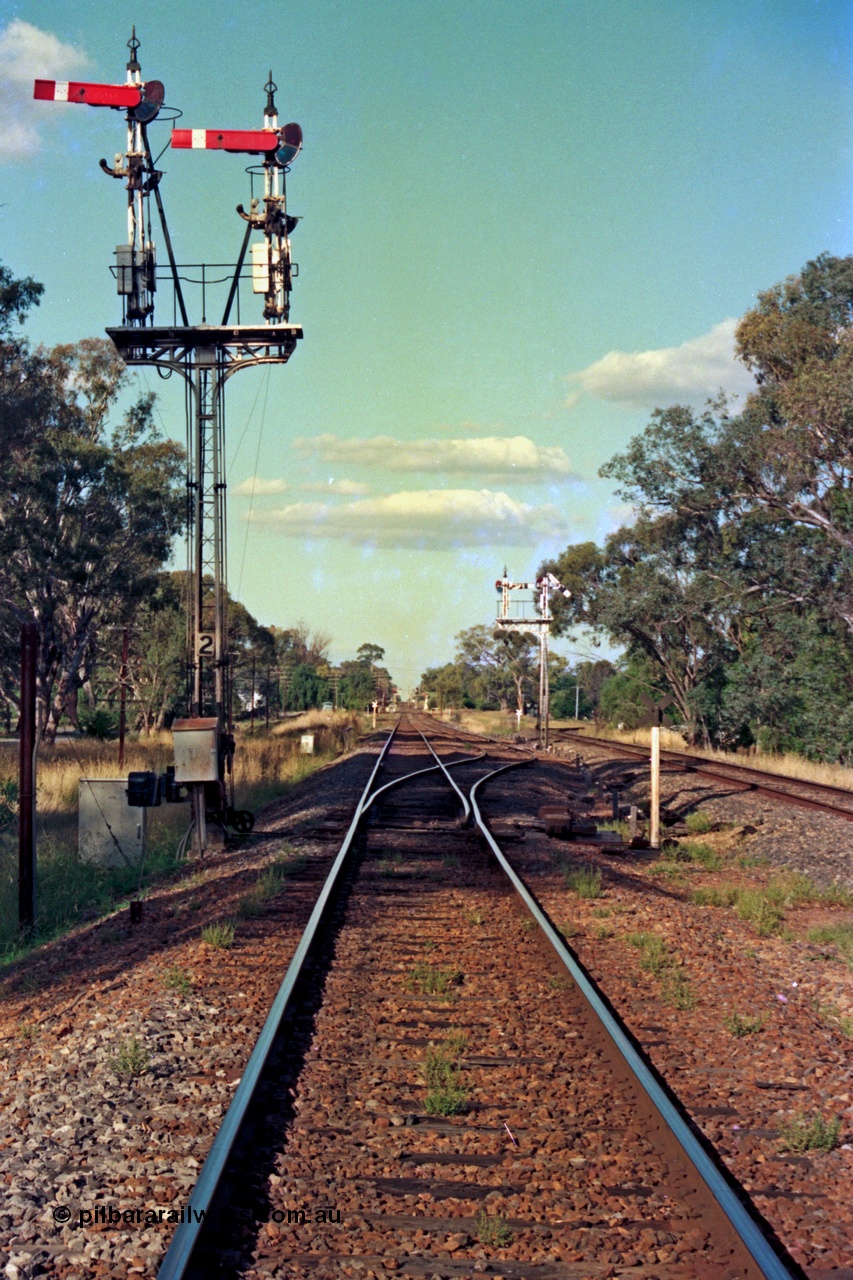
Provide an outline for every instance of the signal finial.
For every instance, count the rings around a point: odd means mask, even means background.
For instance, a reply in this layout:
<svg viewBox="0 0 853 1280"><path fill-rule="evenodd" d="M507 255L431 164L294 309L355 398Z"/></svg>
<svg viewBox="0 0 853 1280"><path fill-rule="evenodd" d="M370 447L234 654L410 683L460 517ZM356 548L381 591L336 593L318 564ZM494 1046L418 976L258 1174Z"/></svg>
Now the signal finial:
<svg viewBox="0 0 853 1280"><path fill-rule="evenodd" d="M265 118L275 117L277 114L277 110L274 96L278 87L272 79L272 73L270 68L268 81L264 87L267 95L267 100L264 114Z"/></svg>
<svg viewBox="0 0 853 1280"><path fill-rule="evenodd" d="M135 35L135 23L132 27L132 34L130 39L127 43L127 46L130 51L130 57L127 63L127 70L131 72L136 72L140 71L140 64L136 56L141 43Z"/></svg>

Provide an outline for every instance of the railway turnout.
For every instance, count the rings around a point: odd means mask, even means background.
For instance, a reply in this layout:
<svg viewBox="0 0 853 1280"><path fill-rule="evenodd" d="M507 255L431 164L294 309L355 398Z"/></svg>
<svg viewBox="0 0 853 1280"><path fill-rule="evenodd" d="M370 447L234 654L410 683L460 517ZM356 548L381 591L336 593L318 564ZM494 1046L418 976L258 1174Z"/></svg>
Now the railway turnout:
<svg viewBox="0 0 853 1280"><path fill-rule="evenodd" d="M451 1277L490 1272L515 1280L570 1280L619 1274L641 1277L786 1277L803 1275L661 1081L500 846L513 843L513 829L482 817L497 775L533 760L517 748L489 746L487 755L429 722L404 719L385 744L190 1201L206 1215L178 1226L159 1273L160 1279L222 1275L260 1278L356 1275Z"/></svg>

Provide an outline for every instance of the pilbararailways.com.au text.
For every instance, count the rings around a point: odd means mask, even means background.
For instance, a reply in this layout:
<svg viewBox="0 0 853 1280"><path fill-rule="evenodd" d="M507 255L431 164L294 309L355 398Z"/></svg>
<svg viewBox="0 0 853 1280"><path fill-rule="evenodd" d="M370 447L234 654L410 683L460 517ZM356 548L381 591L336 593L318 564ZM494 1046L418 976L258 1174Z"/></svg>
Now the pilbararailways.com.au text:
<svg viewBox="0 0 853 1280"><path fill-rule="evenodd" d="M113 1205L98 1205L93 1208L78 1208L76 1225L82 1228L94 1225L103 1226L172 1224L200 1224L204 1222L206 1211L189 1206L181 1209L164 1207L150 1208L141 1207L120 1209ZM341 1209L304 1210L306 1209L272 1209L268 1219L276 1224L303 1225L310 1223L341 1223ZM69 1206L60 1206L52 1213L58 1225L64 1225L71 1222L73 1214Z"/></svg>

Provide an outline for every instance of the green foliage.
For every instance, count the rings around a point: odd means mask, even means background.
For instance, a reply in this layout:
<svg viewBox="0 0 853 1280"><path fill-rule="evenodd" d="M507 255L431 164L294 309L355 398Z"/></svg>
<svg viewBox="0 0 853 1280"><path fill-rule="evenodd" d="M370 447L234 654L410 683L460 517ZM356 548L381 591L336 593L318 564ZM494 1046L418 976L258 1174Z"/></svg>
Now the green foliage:
<svg viewBox="0 0 853 1280"><path fill-rule="evenodd" d="M21 941L17 920L17 861L7 856L0 858L0 954L10 958L65 932L83 921L96 919L153 884L175 873L179 866L176 856L182 814L163 814L149 831L148 852L141 880L139 869L125 866L107 867L81 861L78 852L76 814L55 821L50 834L40 833L38 844L38 882L36 930L24 947ZM0 832L8 849L9 833Z"/></svg>
<svg viewBox="0 0 853 1280"><path fill-rule="evenodd" d="M738 892L734 905L736 913L740 918L752 924L759 936L767 936L776 932L783 919L783 912L762 890L744 889Z"/></svg>
<svg viewBox="0 0 853 1280"><path fill-rule="evenodd" d="M423 1067L424 1080L427 1087L425 1106L426 1114L439 1115L461 1114L466 1108L468 1099L467 1090L460 1084L461 1070L459 1059L467 1044L465 1034L456 1032L449 1034L441 1045L428 1047Z"/></svg>
<svg viewBox="0 0 853 1280"><path fill-rule="evenodd" d="M447 998L452 998L453 988L460 983L462 976L460 970L448 969L418 961L414 966L405 983L406 988L411 991L416 991L426 995L437 995Z"/></svg>
<svg viewBox="0 0 853 1280"><path fill-rule="evenodd" d="M671 858L676 861L683 861L699 864L706 870L711 871L718 870L721 864L720 857L712 847L702 841L681 839L677 842L668 843L664 851L664 856Z"/></svg>
<svg viewBox="0 0 853 1280"><path fill-rule="evenodd" d="M730 885L722 885L714 887L704 887L695 889L691 894L691 900L694 904L702 906L709 906L728 907L733 906L738 896L739 891L737 887Z"/></svg>
<svg viewBox="0 0 853 1280"><path fill-rule="evenodd" d="M291 671L288 682L287 693L287 706L289 710L302 711L319 706L325 701L330 700L330 688L328 682L319 675L315 668L306 664L300 664Z"/></svg>
<svg viewBox="0 0 853 1280"><path fill-rule="evenodd" d="M201 937L202 941L212 948L224 950L229 949L233 946L235 935L235 929L233 924L229 922L216 922L207 926L202 930Z"/></svg>
<svg viewBox="0 0 853 1280"><path fill-rule="evenodd" d="M647 932L640 932L628 936L628 942L640 951L640 967L660 979L663 998L677 1008L686 1011L696 1007L697 999L692 992L682 966L669 952L665 939L658 934Z"/></svg>
<svg viewBox="0 0 853 1280"><path fill-rule="evenodd" d="M842 1122L837 1118L827 1119L819 1114L810 1116L803 1112L795 1114L791 1119L780 1126L779 1139L781 1149L797 1153L813 1150L829 1152L837 1146Z"/></svg>
<svg viewBox="0 0 853 1280"><path fill-rule="evenodd" d="M724 1016L723 1023L725 1027L733 1037L740 1038L757 1033L764 1027L767 1021L767 1015L763 1013L756 1015L744 1015L735 1010Z"/></svg>
<svg viewBox="0 0 853 1280"><path fill-rule="evenodd" d="M566 885L581 898L592 899L600 897L602 893L602 879L600 869L588 864L580 868L566 868L564 874Z"/></svg>
<svg viewBox="0 0 853 1280"><path fill-rule="evenodd" d="M21 316L41 291L32 281L13 281L5 269L0 280L0 304L5 297L5 322L0 321L0 431L4 440L4 481L0 495L0 696L10 707L16 704L19 673L17 655L21 622L37 622L36 696L39 726L51 733L78 691L91 677L97 655L97 631L106 620L127 620L152 590L158 569L166 562L186 516L182 450L173 442L159 439L153 415L154 395L143 393L116 422L110 420L130 377L111 343L99 338L32 352L24 339L10 336L9 315Z"/></svg>
<svg viewBox="0 0 853 1280"><path fill-rule="evenodd" d="M193 991L193 984L191 976L187 971L179 966L175 965L166 970L163 976L163 984L166 989L173 991L184 999Z"/></svg>
<svg viewBox="0 0 853 1280"><path fill-rule="evenodd" d="M18 783L13 779L0 779L0 828L9 826L17 820L19 792Z"/></svg>
<svg viewBox="0 0 853 1280"><path fill-rule="evenodd" d="M478 1238L481 1243L489 1247L506 1247L511 1243L513 1238L506 1216L499 1214L491 1215L484 1209L479 1212L476 1225Z"/></svg>
<svg viewBox="0 0 853 1280"><path fill-rule="evenodd" d="M114 1056L110 1056L109 1063L111 1070L120 1078L131 1080L147 1072L150 1062L150 1054L144 1043L134 1036L122 1042Z"/></svg>
<svg viewBox="0 0 853 1280"><path fill-rule="evenodd" d="M766 750L791 750L816 760L853 760L853 502L853 259L822 255L762 295L737 328L739 357L754 371L758 385L737 414L721 401L698 413L683 405L656 410L646 428L600 471L618 484L619 495L639 513L632 523L612 534L601 549L590 543L571 546L547 566L573 590L571 600L554 602L559 631L582 625L626 648L626 665L639 660L651 666L654 684L670 693L688 738L726 747L758 745ZM625 669L602 690L601 713L632 728L642 716L639 679L633 687Z"/></svg>
<svg viewBox="0 0 853 1280"><path fill-rule="evenodd" d="M711 831L714 825L713 821L709 814L702 810L696 810L686 815L685 824L689 832L693 835L705 834Z"/></svg>
<svg viewBox="0 0 853 1280"><path fill-rule="evenodd" d="M78 721L81 732L85 735L99 740L106 741L113 737L118 729L118 712L112 708L103 706L78 711Z"/></svg>
<svg viewBox="0 0 853 1280"><path fill-rule="evenodd" d="M810 942L823 946L834 946L848 965L853 968L853 925L845 922L836 924L815 927L808 930L807 937Z"/></svg>

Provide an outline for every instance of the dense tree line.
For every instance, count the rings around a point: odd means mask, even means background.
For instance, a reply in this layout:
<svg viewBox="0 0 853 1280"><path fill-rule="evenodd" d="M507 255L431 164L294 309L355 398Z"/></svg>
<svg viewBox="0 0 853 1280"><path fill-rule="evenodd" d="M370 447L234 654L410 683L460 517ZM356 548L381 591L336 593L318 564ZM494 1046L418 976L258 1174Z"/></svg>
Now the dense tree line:
<svg viewBox="0 0 853 1280"><path fill-rule="evenodd" d="M178 445L159 436L154 420L154 396L146 392L118 414L128 388L129 373L111 343L96 338L52 348L33 347L20 329L30 309L39 303L44 288L31 278L17 279L0 263L0 434L4 447L4 474L0 494L0 705L10 726L18 717L19 697L21 623L37 623L37 716L40 735L53 735L63 716L82 729L106 735L116 726L126 636L129 724L145 733L167 726L187 709L187 574L165 570L186 518L185 455ZM228 643L234 715L302 710L336 700L344 707L365 709L376 696L386 701L393 688L381 646L362 644L354 659L334 669L329 660L331 637L300 622L289 628L263 627L238 600L228 601Z"/></svg>
<svg viewBox="0 0 853 1280"><path fill-rule="evenodd" d="M761 295L736 329L737 354L755 376L756 386L737 413L722 398L699 413L683 405L655 411L647 428L601 470L636 514L602 545L574 544L547 565L573 592L570 600L554 600L559 633L583 627L625 648L619 671L601 688L602 711L629 724L643 718L642 693L670 694L676 719L693 742L796 750L811 757L850 760L853 747L853 259L823 256Z"/></svg>
<svg viewBox="0 0 853 1280"><path fill-rule="evenodd" d="M467 708L513 712L535 709L538 701L538 641L532 634L504 631L484 624L460 632L456 638L457 649L454 661L425 670L420 679L418 696L433 708ZM602 685L615 669L608 660L583 661L572 666L562 655L551 653L549 657L550 711L555 718L573 718L576 711L582 719L597 715Z"/></svg>
<svg viewBox="0 0 853 1280"><path fill-rule="evenodd" d="M135 610L151 591L184 520L183 453L176 444L159 438L153 418L153 395L141 395L115 423L112 416L127 379L126 368L109 342L91 338L72 345L33 349L18 327L43 291L32 279L18 280L0 265L0 434L4 448L4 475L0 493L0 698L10 714L17 711L19 700L19 642L21 623L34 622L38 629L36 687L39 732L52 733L67 708L73 715L77 693L92 676L99 632L107 622L130 623Z"/></svg>

